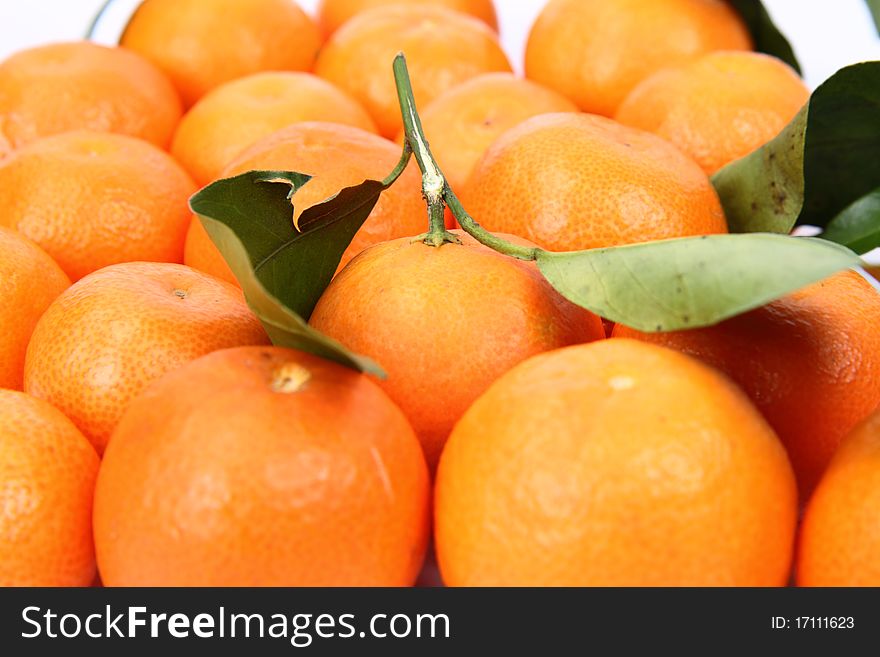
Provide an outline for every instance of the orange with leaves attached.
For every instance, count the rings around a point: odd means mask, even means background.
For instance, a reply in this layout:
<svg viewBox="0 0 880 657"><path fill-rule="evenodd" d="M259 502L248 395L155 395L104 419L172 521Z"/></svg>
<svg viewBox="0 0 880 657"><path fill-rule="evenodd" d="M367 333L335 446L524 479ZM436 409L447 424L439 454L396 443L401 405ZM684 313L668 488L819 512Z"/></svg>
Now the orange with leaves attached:
<svg viewBox="0 0 880 657"><path fill-rule="evenodd" d="M251 313L239 289L182 265L159 263L125 263L105 268L82 279L59 296L42 316L33 333L26 355L24 385L26 392L50 402L68 415L101 454L112 432L129 403L153 380L187 362L212 351L232 346L267 343L268 339L257 318Z"/></svg>
<svg viewBox="0 0 880 657"><path fill-rule="evenodd" d="M501 373L533 354L576 343L605 338L601 321L593 314L567 301L552 288L534 265L499 254L457 230L461 243L432 247L408 237L383 243L364 251L336 276L321 298L312 315L311 324L356 352L371 356L390 374L381 385L409 418L421 441L429 464L433 469L452 427L467 408Z"/></svg>
<svg viewBox="0 0 880 657"><path fill-rule="evenodd" d="M392 142L362 130L345 125L317 122L307 122L289 126L255 143L231 163L223 172L222 176L233 176L251 170L288 170L308 174L314 177L296 193L293 199L297 217L306 209L334 195L345 187L357 185L367 179L382 180L394 169L400 159L401 149ZM379 242L422 232L425 225L425 208L421 193L421 178L414 161L407 168L397 182L383 193L370 215L343 255L340 267L366 247ZM198 219L191 222L184 255L186 264L231 282L235 281L234 276Z"/></svg>
<svg viewBox="0 0 880 657"><path fill-rule="evenodd" d="M371 378L325 360L291 350L269 347L245 347L214 352L160 379L131 405L113 436L103 461L95 496L95 536L99 569L105 585L117 586L412 586L421 567L429 531L430 488L427 470L418 442L405 418Z"/></svg>
<svg viewBox="0 0 880 657"><path fill-rule="evenodd" d="M755 310L707 328L667 333L644 334L619 324L614 328L613 336L633 338L672 348L700 359L726 373L746 392L774 428L787 449L797 475L803 501L807 499L843 438L880 404L880 335L875 328L880 312L880 293L857 273L850 271L838 274Z"/></svg>
<svg viewBox="0 0 880 657"><path fill-rule="evenodd" d="M725 0L551 0L545 7L531 30L527 45L525 63L527 77L565 94L587 112L612 116L622 101L637 84L660 69L679 65L708 52L719 50L750 50L752 45L746 26L733 7Z"/></svg>
<svg viewBox="0 0 880 657"><path fill-rule="evenodd" d="M90 586L95 574L95 554L92 536L92 500L100 461L93 448L70 420L49 404L20 392L0 389L0 586Z"/></svg>
<svg viewBox="0 0 880 657"><path fill-rule="evenodd" d="M321 51L315 67L316 74L339 86L361 102L376 122L382 135L393 139L403 126L394 81L388 65L399 51L406 54L416 101L423 106L457 84L483 73L497 71L509 72L511 68L494 32L483 22L475 18L440 6L418 4L396 4L376 8L360 13L335 32Z"/></svg>
<svg viewBox="0 0 880 657"><path fill-rule="evenodd" d="M606 247L661 239L726 232L726 224L720 202L708 178L698 165L669 143L655 135L619 124L600 116L566 113L535 116L503 134L480 159L460 194L464 206L487 230L513 233L530 240L547 249L558 251Z"/></svg>
<svg viewBox="0 0 880 657"><path fill-rule="evenodd" d="M711 174L730 162L750 153L778 135L809 99L810 91L794 70L782 61L760 53L731 51L710 53L679 68L662 70L643 81L629 94L615 114L615 119L622 123L652 132L668 140L699 163L707 174Z"/></svg>
<svg viewBox="0 0 880 657"><path fill-rule="evenodd" d="M666 349L629 340L606 340L534 356L502 376L472 405L454 429L441 458L435 485L435 542L443 580L450 586L782 586L788 581L797 513L797 490L784 449L759 413L729 380L695 360Z"/></svg>
<svg viewBox="0 0 880 657"><path fill-rule="evenodd" d="M307 71L311 69L321 42L320 32L316 24L296 3L289 0L144 0L133 15L120 39L120 44L152 61L168 75L178 90L186 107L190 107L209 91L226 82L262 71Z"/></svg>
<svg viewBox="0 0 880 657"><path fill-rule="evenodd" d="M0 157L15 149L43 137L73 130L91 130L124 134L144 139L162 148L167 147L181 115L180 99L166 76L145 59L125 49L104 47L88 42L74 42L47 45L18 52L0 64Z"/></svg>

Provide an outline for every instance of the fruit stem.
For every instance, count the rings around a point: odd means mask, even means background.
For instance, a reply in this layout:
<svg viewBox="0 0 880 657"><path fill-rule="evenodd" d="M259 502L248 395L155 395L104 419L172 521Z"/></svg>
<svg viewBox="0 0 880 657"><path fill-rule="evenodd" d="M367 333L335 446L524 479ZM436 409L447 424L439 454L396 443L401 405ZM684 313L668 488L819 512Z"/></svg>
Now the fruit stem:
<svg viewBox="0 0 880 657"><path fill-rule="evenodd" d="M444 193L444 199L453 215L463 230L472 236L484 245L503 254L519 259L529 261L535 261L540 249L536 247L527 247L513 244L485 230L464 208L452 189L447 184Z"/></svg>
<svg viewBox="0 0 880 657"><path fill-rule="evenodd" d="M444 212L447 204L463 230L481 243L503 254L525 260L535 260L538 249L514 245L486 231L466 212L450 187L431 152L416 107L410 78L404 54L399 52L393 63L394 77L405 130L405 153L408 146L415 157L422 174L423 195L428 205L430 224L429 232L417 238L427 244L437 247L449 242L456 243L460 240L445 228Z"/></svg>
<svg viewBox="0 0 880 657"><path fill-rule="evenodd" d="M95 36L99 25L110 7L114 4L116 0L106 0L92 20L85 34L85 40L92 40Z"/></svg>
<svg viewBox="0 0 880 657"><path fill-rule="evenodd" d="M412 156L412 150L408 142L405 142L401 156L394 170L382 181L382 185L386 188L390 187L396 181L406 168Z"/></svg>

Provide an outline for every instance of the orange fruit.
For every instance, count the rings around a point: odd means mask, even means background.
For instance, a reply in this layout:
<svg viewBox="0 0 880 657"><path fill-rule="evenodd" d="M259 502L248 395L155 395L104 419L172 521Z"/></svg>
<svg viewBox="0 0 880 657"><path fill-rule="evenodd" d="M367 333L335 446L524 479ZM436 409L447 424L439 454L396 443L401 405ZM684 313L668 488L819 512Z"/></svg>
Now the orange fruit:
<svg viewBox="0 0 880 657"><path fill-rule="evenodd" d="M865 268L865 269L868 274L876 280L880 282L880 267L873 267L869 266Z"/></svg>
<svg viewBox="0 0 880 657"><path fill-rule="evenodd" d="M51 257L30 240L9 229L0 226L0 319L0 388L21 390L26 348L37 321L52 301L71 284L69 279Z"/></svg>
<svg viewBox="0 0 880 657"><path fill-rule="evenodd" d="M877 522L877 510L880 506L880 412L874 414L852 432L840 446L809 502L805 512L799 540L797 567L797 583L801 586L830 586L841 587L864 586L880 587L880 529Z"/></svg>
<svg viewBox="0 0 880 657"><path fill-rule="evenodd" d="M162 148L167 147L181 115L181 103L170 81L148 61L134 53L118 48L110 48L87 42L49 44L19 52L0 63L0 159L10 151L43 137L79 129L125 134L144 139Z"/></svg>
<svg viewBox="0 0 880 657"><path fill-rule="evenodd" d="M788 581L797 512L796 487L784 450L767 423L733 384L710 368L676 352L629 340L608 340L537 355L504 374L470 408L454 429L440 462L435 485L435 542L441 572L446 585L585 586L782 586Z"/></svg>
<svg viewBox="0 0 880 657"><path fill-rule="evenodd" d="M700 55L717 50L750 50L752 45L747 28L735 10L725 0L551 0L545 7L531 30L526 47L525 66L527 77L565 94L587 112L612 116L629 92L640 82L660 69L681 64Z"/></svg>
<svg viewBox="0 0 880 657"><path fill-rule="evenodd" d="M227 83L213 90L200 100L183 118L174 137L171 152L188 171L199 185L206 185L219 177L222 170L247 147L262 138L293 123L318 120L354 126L372 132L376 132L375 124L363 108L346 94L321 78L307 73L289 72L267 72L253 75Z"/></svg>
<svg viewBox="0 0 880 657"><path fill-rule="evenodd" d="M247 347L214 352L162 378L131 405L114 435L102 465L95 496L95 537L100 574L107 586L409 586L414 583L424 556L429 528L429 478L416 438L402 413L369 377L316 357L281 348Z"/></svg>
<svg viewBox="0 0 880 657"><path fill-rule="evenodd" d="M450 186L457 192L463 188L472 170L484 153L501 134L528 119L539 114L578 111L577 107L565 97L536 83L505 73L488 73L471 79L451 89L420 110L422 125L432 151ZM397 141L403 144L404 133L398 133Z"/></svg>
<svg viewBox="0 0 880 657"><path fill-rule="evenodd" d="M86 439L64 415L49 404L18 391L0 390L0 530L0 586L89 586L95 577L95 555L92 536L92 497L100 459Z"/></svg>
<svg viewBox="0 0 880 657"><path fill-rule="evenodd" d="M448 244L436 248L407 237L377 245L363 252L336 276L319 301L310 319L312 325L355 351L373 357L389 374L380 384L407 415L421 441L429 465L433 470L453 425L475 399L497 378L511 367L535 353L605 337L601 322L596 316L562 298L532 264L507 257L477 243L472 237L458 231L462 245Z"/></svg>
<svg viewBox="0 0 880 657"><path fill-rule="evenodd" d="M322 41L316 24L296 3L289 0L144 0L133 15L120 39L121 45L142 55L154 63L168 75L180 94L186 107L190 107L209 91L226 82L262 71L309 71Z"/></svg>
<svg viewBox="0 0 880 657"><path fill-rule="evenodd" d="M332 35L319 54L315 68L316 74L339 86L361 102L378 125L380 134L393 139L403 125L391 65L396 55L402 51L406 55L416 102L423 107L453 86L482 73L512 70L498 40L497 34L479 19L439 6L419 4L398 4L380 7L359 13Z"/></svg>
<svg viewBox="0 0 880 657"><path fill-rule="evenodd" d="M467 14L480 19L497 32L498 22L493 0L320 0L317 12L318 21L325 34L329 36L350 19L363 11L392 4L408 4L420 7L431 5L440 6Z"/></svg>
<svg viewBox="0 0 880 657"><path fill-rule="evenodd" d="M606 247L669 238L727 232L721 204L707 177L699 166L663 139L598 116L571 113L538 115L501 135L478 162L460 195L466 209L488 230L518 234L547 249L559 251Z"/></svg>
<svg viewBox="0 0 880 657"><path fill-rule="evenodd" d="M223 172L222 176L234 176L250 170L292 170L314 176L293 198L297 216L309 207L334 195L345 187L357 185L367 179L382 180L394 169L400 158L401 148L389 141L354 127L328 123L306 122L289 126L255 143L231 163ZM343 255L340 268L367 246L390 239L422 233L427 226L425 205L421 195L421 175L413 161L397 182L384 192L367 220ZM184 260L188 265L229 281L236 280L199 221L195 219L191 224L186 243Z"/></svg>
<svg viewBox="0 0 880 657"><path fill-rule="evenodd" d="M194 183L172 157L149 143L122 135L91 132L70 132L40 140L21 148L0 162L0 195L4 200L4 210L0 215L0 225L12 228L29 237L53 257L71 279L76 280L106 265L134 260L181 261L189 218L188 197L196 191Z"/></svg>
<svg viewBox="0 0 880 657"><path fill-rule="evenodd" d="M622 123L655 133L671 142L691 157L710 175L728 163L750 153L778 135L809 99L810 91L794 70L779 59L759 53L736 51L713 52L678 68L662 70L641 82L626 98L615 113L615 119Z"/></svg>
<svg viewBox="0 0 880 657"><path fill-rule="evenodd" d="M771 303L764 307L707 328L669 333L643 334L618 323L613 336L634 338L682 351L720 369L740 385L773 427L787 449L797 475L803 501L807 499L842 439L880 404L880 335L875 328L880 312L880 295L860 274L851 271L841 273Z"/></svg>
<svg viewBox="0 0 880 657"><path fill-rule="evenodd" d="M248 308L240 290L182 265L162 263L126 263L105 268L86 277L61 294L44 313L34 330L26 355L24 385L26 391L55 405L71 419L101 453L127 405L153 380L188 361L215 350L233 346L267 343L267 338L259 322Z"/></svg>

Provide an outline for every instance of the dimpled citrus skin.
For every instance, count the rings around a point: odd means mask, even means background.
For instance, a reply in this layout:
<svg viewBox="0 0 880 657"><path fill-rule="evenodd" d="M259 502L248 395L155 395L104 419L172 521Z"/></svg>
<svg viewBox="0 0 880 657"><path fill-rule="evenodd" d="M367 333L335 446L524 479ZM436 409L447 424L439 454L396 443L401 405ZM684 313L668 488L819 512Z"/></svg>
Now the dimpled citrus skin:
<svg viewBox="0 0 880 657"><path fill-rule="evenodd" d="M643 131L621 125L609 119L587 114L556 113L533 117L501 135L478 162L460 194L464 206L487 230L515 233L549 250L575 250L611 246L669 238L726 232L726 224L718 197L701 168L666 141Z"/></svg>
<svg viewBox="0 0 880 657"><path fill-rule="evenodd" d="M405 52L416 103L423 107L450 88L479 74L496 71L511 72L510 64L491 28L476 18L442 7L430 5L388 5L360 13L335 32L322 49L315 66L315 73L340 87L361 102L376 122L382 135L393 139L403 125L395 83L388 67L399 52Z"/></svg>
<svg viewBox="0 0 880 657"><path fill-rule="evenodd" d="M375 124L363 108L349 96L326 81L308 73L288 72L266 72L229 82L213 90L200 100L183 118L174 137L171 152L190 173L199 185L206 185L219 177L223 169L246 148L267 135L297 122L318 120L355 126L370 132L376 132Z"/></svg>
<svg viewBox="0 0 880 657"><path fill-rule="evenodd" d="M120 39L120 45L139 53L154 63L168 75L180 94L186 107L190 107L210 90L226 82L262 71L280 70L309 71L313 65L321 40L317 25L296 3L289 0L144 0L132 17Z"/></svg>
<svg viewBox="0 0 880 657"><path fill-rule="evenodd" d="M0 586L90 586L95 574L95 556L92 535L92 499L99 460L92 446L64 415L47 403L16 391L0 390Z"/></svg>
<svg viewBox="0 0 880 657"><path fill-rule="evenodd" d="M136 260L181 262L190 212L186 203L197 187L180 165L168 154L145 141L121 135L79 131L47 137L21 148L0 162L0 196L5 201L0 224L14 229L33 240L47 252L74 282L90 272L111 264Z"/></svg>
<svg viewBox="0 0 880 657"><path fill-rule="evenodd" d="M497 31L498 23L494 4L492 0L320 0L318 7L318 21L327 36L332 34L347 21L359 13L371 9L392 4L409 4L414 6L423 7L429 5L436 5L464 13L480 19L493 29Z"/></svg>
<svg viewBox="0 0 880 657"><path fill-rule="evenodd" d="M0 158L11 150L43 137L68 131L84 129L125 134L147 140L162 148L167 148L182 111L180 99L166 76L145 59L125 49L103 47L87 41L46 45L18 52L0 64Z"/></svg>
<svg viewBox="0 0 880 657"><path fill-rule="evenodd" d="M700 359L726 373L746 392L773 427L787 449L800 485L802 500L807 499L842 439L880 404L880 336L875 328L880 313L880 294L859 274L849 270L814 284L756 310L707 328L668 333L642 334L618 323L613 336L634 338L675 349Z"/></svg>
<svg viewBox="0 0 880 657"><path fill-rule="evenodd" d="M400 159L401 149L392 142L354 127L320 122L302 122L276 132L254 144L233 161L222 173L224 177L237 175L250 170L290 170L312 175L312 179L296 193L293 199L297 216L305 209L334 195L346 187L357 185L368 179L381 180L391 173ZM375 207L342 256L340 268L366 247L382 241L425 232L427 211L421 193L421 177L414 160L392 187L383 192ZM231 282L236 280L199 221L193 220L187 237L184 256L186 264Z"/></svg>
<svg viewBox="0 0 880 657"><path fill-rule="evenodd" d="M452 88L420 110L422 125L434 156L453 190L462 190L472 170L484 153L501 134L529 118L543 113L578 112L576 105L560 94L528 80L518 78L508 73L488 73L471 79ZM402 144L404 135L402 130L396 140Z"/></svg>
<svg viewBox="0 0 880 657"><path fill-rule="evenodd" d="M844 440L811 498L805 512L800 534L797 567L797 583L801 586L880 586L880 529L877 522L877 511L880 506L880 412L877 412L858 427Z"/></svg>
<svg viewBox="0 0 880 657"><path fill-rule="evenodd" d="M679 68L660 71L640 83L627 97L614 116L617 121L654 133L668 140L699 163L707 174L712 174L726 164L751 152L772 139L789 123L808 100L811 92L794 70L779 59L759 53L730 51L710 53Z"/></svg>
<svg viewBox="0 0 880 657"><path fill-rule="evenodd" d="M9 229L0 227L0 337L0 388L21 390L26 349L33 330L39 318L53 300L70 285L70 281L52 258L30 240Z"/></svg>
<svg viewBox="0 0 880 657"><path fill-rule="evenodd" d="M785 452L768 425L734 385L710 368L676 352L629 340L607 340L535 356L502 376L471 407L453 431L440 462L435 487L435 541L441 572L446 585L633 586L783 586L788 580L797 511L796 486Z"/></svg>
<svg viewBox="0 0 880 657"><path fill-rule="evenodd" d="M564 94L576 102L586 112L612 116L629 92L641 81L662 68L678 65L708 52L718 50L750 50L752 45L748 30L733 8L723 0L551 0L545 7L530 32L525 55L526 76Z"/></svg>
<svg viewBox="0 0 880 657"><path fill-rule="evenodd" d="M322 359L286 349L250 347L217 351L164 377L132 404L119 426L105 456L95 496L95 534L100 574L108 586L152 585L197 586L411 586L424 559L429 527L430 486L426 467L417 441L405 417L369 377Z"/></svg>
<svg viewBox="0 0 880 657"><path fill-rule="evenodd" d="M79 281L59 296L42 316L33 333L26 356L24 386L28 393L47 400L65 413L101 453L127 405L153 380L188 361L215 350L238 345L266 344L268 339L261 325L249 309L239 289L182 265L159 263L126 263L105 268Z"/></svg>
<svg viewBox="0 0 880 657"><path fill-rule="evenodd" d="M600 318L562 298L532 264L510 258L478 244L473 238L457 231L463 245L446 244L438 248L407 238L382 243L363 252L337 275L317 304L310 321L314 327L340 341L354 351L374 358L389 374L380 384L407 415L422 443L429 466L433 469L454 423L491 382L514 365L536 353L576 343L605 338Z"/></svg>

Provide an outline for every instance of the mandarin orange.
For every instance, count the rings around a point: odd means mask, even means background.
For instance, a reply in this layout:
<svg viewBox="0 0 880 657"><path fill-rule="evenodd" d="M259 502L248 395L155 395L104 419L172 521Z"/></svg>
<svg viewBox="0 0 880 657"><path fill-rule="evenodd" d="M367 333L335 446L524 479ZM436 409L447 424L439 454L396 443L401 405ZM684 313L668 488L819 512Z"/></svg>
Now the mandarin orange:
<svg viewBox="0 0 880 657"><path fill-rule="evenodd" d="M133 402L113 436L103 462L95 495L95 535L99 570L106 586L197 586L412 586L422 564L429 530L430 486L426 466L413 431L403 415L369 377L325 360L295 351L270 347L245 347L214 352L163 377Z"/></svg>
<svg viewBox="0 0 880 657"><path fill-rule="evenodd" d="M120 44L152 61L169 76L180 94L186 107L190 107L209 91L226 82L262 71L310 71L321 42L320 32L316 24L296 3L289 0L143 0L121 35Z"/></svg>
<svg viewBox="0 0 880 657"><path fill-rule="evenodd" d="M644 80L628 95L615 114L615 119L622 123L652 132L668 140L694 159L710 175L728 163L750 153L775 137L789 123L808 100L810 95L809 89L793 69L779 59L759 53L736 51L722 51L708 54L679 68L665 69Z"/></svg>
<svg viewBox="0 0 880 657"><path fill-rule="evenodd" d="M224 168L245 149L262 138L291 124L306 121L321 121L350 125L371 132L376 132L375 124L359 103L331 84L309 73L291 72L267 72L253 75L224 84L208 93L184 116L175 134L171 152L200 185L206 185L219 177Z"/></svg>
<svg viewBox="0 0 880 657"><path fill-rule="evenodd" d="M290 170L312 175L312 179L296 193L293 199L296 217L308 208L334 195L343 188L356 185L368 179L382 180L394 169L400 158L400 147L378 136L350 126L318 122L304 122L287 127L268 136L248 148L223 171L222 176L233 176L251 170ZM366 247L379 242L421 232L426 224L425 206L421 194L421 178L416 165L413 161L395 184L384 192L368 218L343 255L340 268ZM234 276L198 219L193 219L186 241L184 260L188 265L231 282L235 281Z"/></svg>
<svg viewBox="0 0 880 657"><path fill-rule="evenodd" d="M807 499L843 438L880 404L880 336L875 328L880 312L880 293L857 273L851 271L838 274L755 310L707 328L667 333L642 334L618 323L613 336L633 338L672 348L693 356L723 371L742 387L774 429L787 449L798 479L803 502Z"/></svg>
<svg viewBox="0 0 880 657"><path fill-rule="evenodd" d="M797 567L797 583L801 586L880 586L880 530L877 523L877 510L880 506L880 413L876 413L855 429L842 443L806 507L800 534Z"/></svg>
<svg viewBox="0 0 880 657"><path fill-rule="evenodd" d="M30 240L9 229L0 227L0 315L0 388L21 390L26 350L33 330L40 317L53 300L71 284L69 279L51 257Z"/></svg>
<svg viewBox="0 0 880 657"><path fill-rule="evenodd" d="M416 101L423 106L457 84L483 73L498 71L509 72L511 67L492 29L478 19L440 6L408 4L396 4L371 9L355 16L332 35L320 53L315 68L316 74L337 85L362 103L377 124L382 135L394 139L403 124L390 64L400 51L406 54Z"/></svg>
<svg viewBox="0 0 880 657"><path fill-rule="evenodd" d="M366 10L392 4L408 4L417 5L421 7L433 4L468 14L482 20L493 29L497 30L498 26L497 17L493 0L320 0L317 12L318 21L326 35L329 36L351 18Z"/></svg>
<svg viewBox="0 0 880 657"><path fill-rule="evenodd" d="M126 407L149 383L186 362L212 351L232 346L268 343L268 338L259 322L249 309L239 289L182 265L162 263L125 263L102 269L77 282L55 300L37 323L26 354L24 386L28 393L48 401L66 413L101 454Z"/></svg>
<svg viewBox="0 0 880 657"><path fill-rule="evenodd" d="M768 425L735 385L709 367L673 351L629 340L604 340L535 356L502 375L468 410L453 431L440 460L435 489L435 542L444 583L454 586L733 586L783 586L788 581L797 513L797 490L785 451Z"/></svg>
<svg viewBox="0 0 880 657"><path fill-rule="evenodd" d="M0 219L0 225L13 228L31 239L51 255L73 281L110 264L135 260L181 262L190 213L187 201L197 188L185 171L170 155L145 141L122 135L92 132L70 132L42 139L23 147L0 162L0 193L5 203Z"/></svg>
<svg viewBox="0 0 880 657"><path fill-rule="evenodd" d="M433 247L407 237L376 245L361 253L330 283L311 316L311 324L355 351L370 356L386 369L389 378L379 383L407 415L421 441L430 467L435 467L444 444L456 421L489 385L512 366L534 354L564 346L604 338L602 323L595 315L569 302L555 291L534 265L501 255L458 231L462 243Z"/></svg>
<svg viewBox="0 0 880 657"><path fill-rule="evenodd" d="M0 64L0 158L8 152L43 137L74 130L90 130L124 134L144 139L164 149L168 146L182 112L181 102L173 86L163 73L145 59L125 49L104 47L87 41L46 45L18 52Z"/></svg>
<svg viewBox="0 0 880 657"><path fill-rule="evenodd" d="M538 84L507 73L488 73L471 79L454 87L431 102L420 111L422 125L434 156L453 190L462 190L471 172L484 153L500 135L531 117L545 113L578 112L577 106L562 95ZM403 143L403 131L398 134L397 141Z"/></svg>
<svg viewBox="0 0 880 657"><path fill-rule="evenodd" d="M460 195L466 209L488 230L512 233L530 240L547 249L559 251L606 247L661 239L726 232L726 224L720 202L707 176L697 164L663 139L649 133L625 126L600 116L566 113L535 116L503 134L477 163Z"/></svg>
<svg viewBox="0 0 880 657"><path fill-rule="evenodd" d="M753 44L743 21L730 4L722 0L550 0L532 28L526 48L525 65L527 77L565 94L587 112L612 116L629 92L641 81L660 69L681 64L697 56L716 50L749 50Z"/></svg>
<svg viewBox="0 0 880 657"><path fill-rule="evenodd" d="M92 535L92 500L100 461L93 448L68 418L49 404L20 392L0 389L0 586L90 586L95 576L95 554Z"/></svg>

